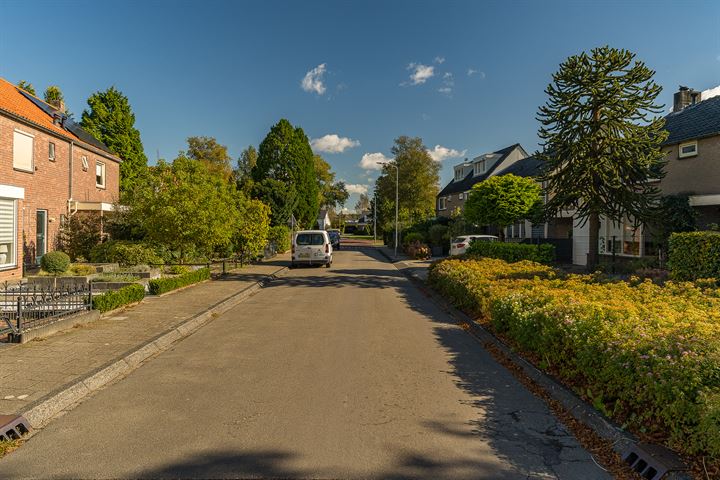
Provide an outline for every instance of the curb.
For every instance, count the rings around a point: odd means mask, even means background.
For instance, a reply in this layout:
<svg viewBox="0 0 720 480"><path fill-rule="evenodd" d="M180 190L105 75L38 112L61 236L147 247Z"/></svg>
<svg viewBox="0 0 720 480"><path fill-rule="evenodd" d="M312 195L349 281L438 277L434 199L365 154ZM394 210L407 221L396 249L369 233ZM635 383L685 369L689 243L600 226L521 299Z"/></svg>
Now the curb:
<svg viewBox="0 0 720 480"><path fill-rule="evenodd" d="M26 411L19 414L25 417L34 430L40 429L59 413L73 408L76 404L95 391L117 379L128 374L137 368L150 358L166 350L178 341L190 335L216 317L226 312L257 292L268 282L286 273L288 267L281 267L263 279L224 299L209 307L205 310L167 331L147 341L122 357L114 360L57 391L49 394L28 407Z"/></svg>
<svg viewBox="0 0 720 480"><path fill-rule="evenodd" d="M481 345L486 342L490 343L499 349L513 363L520 368L534 382L538 385L553 399L558 402L578 421L589 428L602 439L612 442L612 449L623 458L630 448L639 444L638 439L628 432L622 429L588 404L569 389L552 378L537 368L514 351L467 315L445 300L420 277L411 271L395 268L412 282L427 287L430 299L439 306L458 323L462 323L468 325L468 331ZM692 476L686 471L670 471L665 474L664 480L692 480ZM386 253L381 251L384 256L394 265L394 263Z"/></svg>

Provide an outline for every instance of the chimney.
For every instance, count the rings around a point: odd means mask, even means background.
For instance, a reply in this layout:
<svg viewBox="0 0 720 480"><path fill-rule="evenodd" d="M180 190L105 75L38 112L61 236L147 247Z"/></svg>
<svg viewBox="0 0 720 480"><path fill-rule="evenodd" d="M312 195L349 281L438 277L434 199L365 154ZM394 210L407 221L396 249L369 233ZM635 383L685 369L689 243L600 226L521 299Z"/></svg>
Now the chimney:
<svg viewBox="0 0 720 480"><path fill-rule="evenodd" d="M679 91L674 94L674 99L673 112L678 112L689 106L693 105L701 101L701 93L690 88L685 86L680 86Z"/></svg>

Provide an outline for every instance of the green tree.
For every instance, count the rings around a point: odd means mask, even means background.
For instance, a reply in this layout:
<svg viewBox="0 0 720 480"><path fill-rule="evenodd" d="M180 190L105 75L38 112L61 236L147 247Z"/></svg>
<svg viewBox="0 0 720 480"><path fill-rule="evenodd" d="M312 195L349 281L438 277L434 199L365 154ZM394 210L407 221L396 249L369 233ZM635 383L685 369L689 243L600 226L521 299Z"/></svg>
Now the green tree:
<svg viewBox="0 0 720 480"><path fill-rule="evenodd" d="M36 92L32 84L24 80L21 80L17 83L17 87L29 93L34 96L36 96Z"/></svg>
<svg viewBox="0 0 720 480"><path fill-rule="evenodd" d="M241 154L238 160L236 169L234 174L238 190L246 194L251 194L253 187L252 170L255 166L257 162L257 151L254 146L248 146Z"/></svg>
<svg viewBox="0 0 720 480"><path fill-rule="evenodd" d="M216 139L212 137L199 136L201 137L190 137L187 139L188 145L188 150L185 155L190 158L201 162L205 164L210 172L217 175L227 181L231 178L232 173L231 162L232 160L227 151L227 147L218 143Z"/></svg>
<svg viewBox="0 0 720 480"><path fill-rule="evenodd" d="M287 184L281 181L270 178L266 178L261 181L254 183L252 189L252 196L261 200L271 208L271 225L275 226L282 225L286 225L297 206L297 193L293 184Z"/></svg>
<svg viewBox="0 0 720 480"><path fill-rule="evenodd" d="M406 136L401 136L396 139L391 151L395 157L392 165L396 165L399 170L399 216L402 224L406 225L419 222L434 216L436 197L438 189L440 164L431 158L421 138L413 138ZM385 165L376 183L375 191L378 197L378 224L386 227L392 223L394 229L395 192L396 186L396 170L390 165Z"/></svg>
<svg viewBox="0 0 720 480"><path fill-rule="evenodd" d="M234 236L234 242L236 253L240 253L245 258L251 258L259 256L263 253L264 249L268 242L268 237L270 229L270 207L258 200L254 199L249 199L242 195L238 195L238 217L236 229Z"/></svg>
<svg viewBox="0 0 720 480"><path fill-rule="evenodd" d="M58 86L52 85L45 90L44 94L44 98L45 102L53 106L59 110L64 110L64 96L62 92Z"/></svg>
<svg viewBox="0 0 720 480"><path fill-rule="evenodd" d="M571 209L580 220L589 223L589 243L588 268L593 270L599 261L598 242L601 216L618 222L628 218L640 224L651 215L659 192L647 179L657 177L658 166L664 157L659 145L667 138L663 119L658 116L663 107L654 103L662 88L653 81L654 72L627 50L619 50L605 46L571 57L561 64L546 92L549 98L544 106L540 107L538 117L542 125L539 132L544 150L536 156L545 162L546 169L541 179L545 184L549 199L546 208L547 215L551 216L562 210Z"/></svg>
<svg viewBox="0 0 720 480"><path fill-rule="evenodd" d="M289 210L302 225L313 225L319 210L319 188L315 170L313 154L307 137L301 128L295 127L285 119L281 119L270 131L260 145L256 164L252 171L252 176L256 184L255 191L259 198L273 208L272 225L284 224L289 217L283 217ZM284 201L276 195L277 184L267 184L258 187L257 182L264 182L269 179L281 183L288 192L288 198ZM272 192L273 198L268 198L261 196ZM293 190L295 195L289 195Z"/></svg>
<svg viewBox="0 0 720 480"><path fill-rule="evenodd" d="M180 261L185 261L193 253L209 256L216 249L226 247L230 244L238 224L238 212L234 188L209 170L206 164L182 155L169 164L162 161L156 166L149 168L148 180L136 186L128 203L134 222L141 225L147 240L168 246L179 254Z"/></svg>
<svg viewBox="0 0 720 480"><path fill-rule="evenodd" d="M127 97L113 86L106 90L93 93L87 100L89 109L83 111L81 119L81 126L96 138L105 144L112 152L123 160L120 166L120 187L121 197L132 189L142 180L147 168L147 158L145 154L139 131L135 127L135 117Z"/></svg>
<svg viewBox="0 0 720 480"><path fill-rule="evenodd" d="M464 207L464 216L467 222L477 225L492 225L498 227L501 237L504 237L504 228L517 222L528 218L536 212L541 204L541 188L536 181L530 178L507 174L508 175L493 176L474 185L470 192Z"/></svg>
<svg viewBox="0 0 720 480"><path fill-rule="evenodd" d="M696 220L698 217L698 211L689 204L689 195L685 194L669 195L661 196L655 213L655 217L651 223L651 227L656 236L656 240L661 244L663 248L667 251L668 241L672 233L693 231L696 230Z"/></svg>

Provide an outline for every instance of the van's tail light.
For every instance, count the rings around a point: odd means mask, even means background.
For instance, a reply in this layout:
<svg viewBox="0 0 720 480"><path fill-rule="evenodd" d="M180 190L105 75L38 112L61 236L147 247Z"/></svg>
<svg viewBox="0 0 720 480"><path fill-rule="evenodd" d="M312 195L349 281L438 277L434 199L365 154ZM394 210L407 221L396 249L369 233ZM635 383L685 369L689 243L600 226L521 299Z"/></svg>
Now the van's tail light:
<svg viewBox="0 0 720 480"><path fill-rule="evenodd" d="M466 245L463 243L459 243L461 244L457 244L456 247L457 248L462 248Z"/></svg>
<svg viewBox="0 0 720 480"><path fill-rule="evenodd" d="M325 246L325 253L329 253L329 245L330 247L329 243L326 243Z"/></svg>
<svg viewBox="0 0 720 480"><path fill-rule="evenodd" d="M294 243L291 247L291 254L295 254L295 246Z"/></svg>

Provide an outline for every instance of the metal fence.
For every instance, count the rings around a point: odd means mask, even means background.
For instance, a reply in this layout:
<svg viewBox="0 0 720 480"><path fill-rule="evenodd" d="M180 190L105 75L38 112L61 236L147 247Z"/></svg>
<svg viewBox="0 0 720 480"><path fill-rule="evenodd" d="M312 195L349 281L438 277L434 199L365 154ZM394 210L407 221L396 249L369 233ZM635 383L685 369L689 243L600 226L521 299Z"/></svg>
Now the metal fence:
<svg viewBox="0 0 720 480"><path fill-rule="evenodd" d="M8 334L20 334L29 330L53 323L66 316L91 309L92 303L92 287L91 283L85 284L53 286L44 286L23 284L11 285L7 283L0 285L0 336Z"/></svg>

